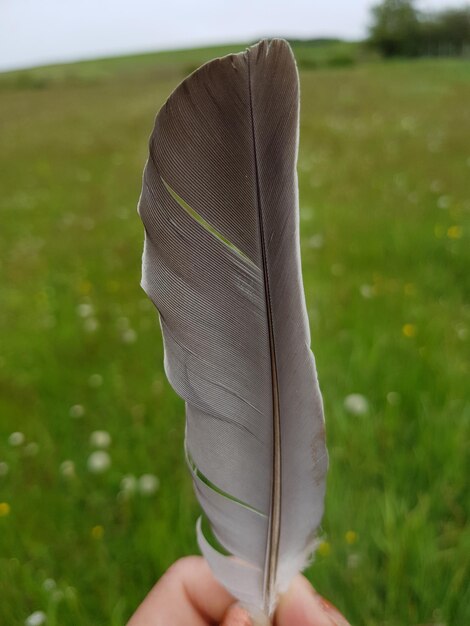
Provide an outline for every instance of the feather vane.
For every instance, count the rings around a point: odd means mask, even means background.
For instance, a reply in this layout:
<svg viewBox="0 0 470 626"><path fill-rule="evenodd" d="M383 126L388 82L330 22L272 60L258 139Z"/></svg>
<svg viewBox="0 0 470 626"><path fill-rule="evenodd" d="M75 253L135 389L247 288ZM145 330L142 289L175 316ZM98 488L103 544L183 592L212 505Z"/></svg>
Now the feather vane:
<svg viewBox="0 0 470 626"><path fill-rule="evenodd" d="M138 209L145 227L142 286L159 311L165 351L165 370L171 385L186 402L186 451L196 493L215 537L230 557L215 548L206 537L201 522L197 529L200 548L219 580L247 606L271 616L278 597L309 558L323 511L327 461L322 403L313 357L301 275L296 164L298 147L299 107L298 75L292 52L284 40L262 41L245 52L213 60L189 76L173 92L157 115L151 136Z"/></svg>

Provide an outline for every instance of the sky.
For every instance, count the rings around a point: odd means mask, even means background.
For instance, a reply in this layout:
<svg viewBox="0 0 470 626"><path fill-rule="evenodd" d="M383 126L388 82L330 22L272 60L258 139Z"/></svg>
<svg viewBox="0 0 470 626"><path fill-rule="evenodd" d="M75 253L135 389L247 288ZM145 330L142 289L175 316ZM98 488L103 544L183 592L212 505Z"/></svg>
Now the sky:
<svg viewBox="0 0 470 626"><path fill-rule="evenodd" d="M360 39L366 35L370 8L377 0L240 0L0 0L0 71L23 67L29 67L51 63L156 50L184 48L210 44L251 41L264 36L311 37L336 36L348 39ZM424 10L462 4L462 0L421 0L417 5Z"/></svg>

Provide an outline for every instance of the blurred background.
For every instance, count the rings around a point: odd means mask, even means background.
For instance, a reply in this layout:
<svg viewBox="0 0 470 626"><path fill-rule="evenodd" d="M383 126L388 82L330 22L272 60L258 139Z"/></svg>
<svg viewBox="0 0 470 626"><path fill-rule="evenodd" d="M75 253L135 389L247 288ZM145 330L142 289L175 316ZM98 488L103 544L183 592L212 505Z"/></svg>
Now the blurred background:
<svg viewBox="0 0 470 626"><path fill-rule="evenodd" d="M146 1L1 0L0 13L0 623L11 626L123 624L162 572L178 557L197 552L194 527L199 512L183 456L184 406L164 378L161 336L155 311L139 286L143 229L136 212L148 139L156 112L177 84L204 61L243 48L263 36L285 36L291 41L300 71L301 107L299 170L303 271L312 337L325 404L331 465L319 551L307 574L319 591L339 607L354 625L463 626L470 623L468 499L469 352L470 74L470 8L457 3L396 0L316 3L298 0L282 3L173 0L170 4Z"/></svg>

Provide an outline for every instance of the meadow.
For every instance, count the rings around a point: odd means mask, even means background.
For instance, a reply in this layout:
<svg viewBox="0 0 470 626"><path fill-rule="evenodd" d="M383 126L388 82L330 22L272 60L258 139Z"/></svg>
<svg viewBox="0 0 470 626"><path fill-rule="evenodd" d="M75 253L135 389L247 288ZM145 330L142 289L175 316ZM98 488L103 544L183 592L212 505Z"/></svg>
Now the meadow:
<svg viewBox="0 0 470 626"><path fill-rule="evenodd" d="M183 457L184 406L165 380L161 337L155 311L139 286L143 228L136 212L148 139L156 112L177 83L203 61L243 46L156 54L56 66L0 75L0 623L10 626L46 619L47 626L122 626L163 571L180 556L196 553L195 524L199 512ZM463 626L470 623L468 492L470 292L470 60L361 61L349 47L329 54L300 46L301 110L299 169L303 273L314 349L325 404L330 462L326 506L318 553L307 574L319 592L336 604L355 626Z"/></svg>

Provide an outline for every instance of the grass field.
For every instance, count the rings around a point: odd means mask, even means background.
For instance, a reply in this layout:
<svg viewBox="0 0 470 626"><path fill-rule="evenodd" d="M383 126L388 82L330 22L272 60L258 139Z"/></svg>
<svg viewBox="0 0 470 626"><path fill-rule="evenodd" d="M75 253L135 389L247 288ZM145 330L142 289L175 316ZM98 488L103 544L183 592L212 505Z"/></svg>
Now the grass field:
<svg viewBox="0 0 470 626"><path fill-rule="evenodd" d="M163 377L161 337L154 310L139 287L143 228L135 211L153 118L172 88L201 62L232 48L141 56L17 72L0 76L0 418L0 624L21 625L33 611L45 611L48 626L122 625L154 582L177 557L197 552L194 525L199 513L183 458L184 407ZM320 550L307 574L318 589L344 612L355 626L470 625L468 500L469 382L470 305L469 301L470 199L470 61L436 60L392 63L343 61L351 53L343 51L330 64L321 59L301 63L302 113L299 165L303 270L315 354L325 403L331 464Z"/></svg>

